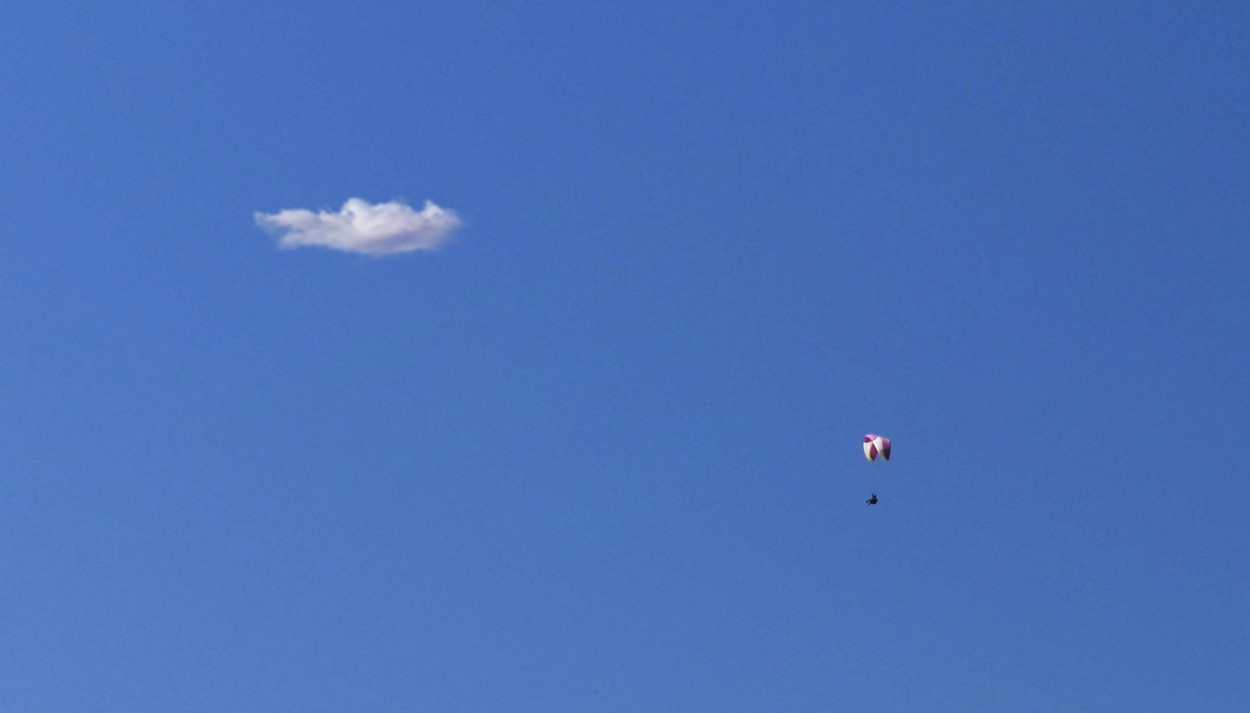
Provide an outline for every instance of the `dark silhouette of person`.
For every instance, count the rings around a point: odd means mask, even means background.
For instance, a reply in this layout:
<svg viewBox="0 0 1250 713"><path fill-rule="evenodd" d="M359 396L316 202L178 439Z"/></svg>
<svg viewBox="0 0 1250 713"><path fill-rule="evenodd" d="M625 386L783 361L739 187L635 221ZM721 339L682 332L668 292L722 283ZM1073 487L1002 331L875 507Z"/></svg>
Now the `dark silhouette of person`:
<svg viewBox="0 0 1250 713"><path fill-rule="evenodd" d="M870 505L876 505L878 502L878 498L876 494L872 493L870 498L864 502Z"/></svg>

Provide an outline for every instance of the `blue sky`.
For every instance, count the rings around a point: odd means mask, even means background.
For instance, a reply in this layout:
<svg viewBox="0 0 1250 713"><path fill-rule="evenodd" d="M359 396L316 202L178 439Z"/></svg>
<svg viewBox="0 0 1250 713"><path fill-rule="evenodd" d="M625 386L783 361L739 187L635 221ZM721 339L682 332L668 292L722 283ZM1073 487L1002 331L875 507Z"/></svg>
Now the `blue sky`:
<svg viewBox="0 0 1250 713"><path fill-rule="evenodd" d="M0 34L0 172L7 208L0 264L0 701L20 711L944 711L1234 711L1250 697L1250 575L1244 435L1250 427L1249 341L1250 64L1245 3L787 3L210 3L198 8L122 0L111 3L28 3L8 9ZM282 249L253 216L288 209L335 211L352 198L453 210L463 225L436 249L377 257L313 247ZM870 430L894 439L892 462L865 463L859 441Z"/></svg>

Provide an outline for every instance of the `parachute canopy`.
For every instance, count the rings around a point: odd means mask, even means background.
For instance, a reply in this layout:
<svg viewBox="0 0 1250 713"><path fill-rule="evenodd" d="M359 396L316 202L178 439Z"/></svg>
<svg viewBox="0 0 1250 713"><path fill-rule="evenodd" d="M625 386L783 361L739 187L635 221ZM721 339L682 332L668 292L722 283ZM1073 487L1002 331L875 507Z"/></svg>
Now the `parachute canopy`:
<svg viewBox="0 0 1250 713"><path fill-rule="evenodd" d="M864 454L869 461L875 461L879 455L886 461L890 459L891 446L891 442L889 438L872 434L867 434L864 438L863 444Z"/></svg>

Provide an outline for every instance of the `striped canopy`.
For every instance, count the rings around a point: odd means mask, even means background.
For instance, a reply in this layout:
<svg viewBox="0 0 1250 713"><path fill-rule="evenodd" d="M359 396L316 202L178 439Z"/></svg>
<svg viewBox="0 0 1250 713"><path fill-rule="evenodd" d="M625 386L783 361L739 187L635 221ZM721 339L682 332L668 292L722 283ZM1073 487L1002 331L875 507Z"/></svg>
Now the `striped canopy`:
<svg viewBox="0 0 1250 713"><path fill-rule="evenodd" d="M891 441L887 438L873 434L867 434L864 438L863 444L864 454L869 461L875 461L879 454L884 460L889 461L891 450Z"/></svg>

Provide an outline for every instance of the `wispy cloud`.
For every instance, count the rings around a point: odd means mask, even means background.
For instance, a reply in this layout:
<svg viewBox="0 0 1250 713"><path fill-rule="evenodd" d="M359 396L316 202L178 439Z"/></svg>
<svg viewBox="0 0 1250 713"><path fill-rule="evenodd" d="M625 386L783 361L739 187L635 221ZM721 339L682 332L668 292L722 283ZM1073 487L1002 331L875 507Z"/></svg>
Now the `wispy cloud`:
<svg viewBox="0 0 1250 713"><path fill-rule="evenodd" d="M376 256L390 255L419 250L434 250L444 243L453 231L462 224L456 213L427 201L419 212L401 201L373 204L358 198L351 198L336 212L290 209L272 213L255 212L256 224L279 237L279 246L286 248L316 246Z"/></svg>

